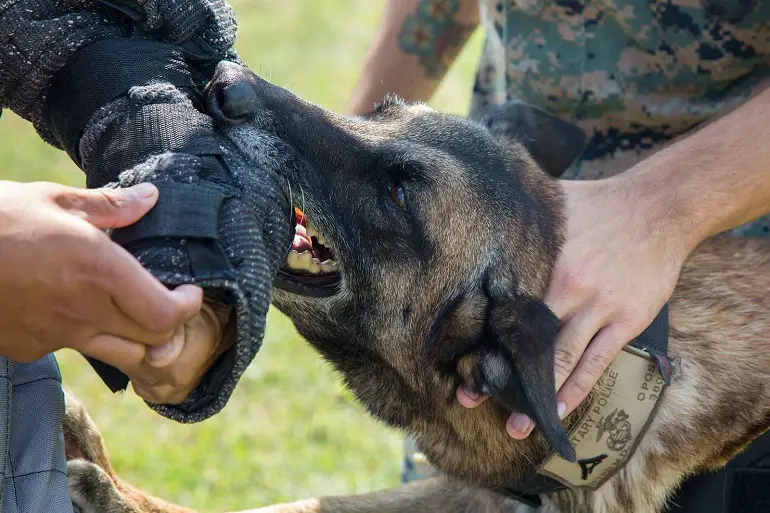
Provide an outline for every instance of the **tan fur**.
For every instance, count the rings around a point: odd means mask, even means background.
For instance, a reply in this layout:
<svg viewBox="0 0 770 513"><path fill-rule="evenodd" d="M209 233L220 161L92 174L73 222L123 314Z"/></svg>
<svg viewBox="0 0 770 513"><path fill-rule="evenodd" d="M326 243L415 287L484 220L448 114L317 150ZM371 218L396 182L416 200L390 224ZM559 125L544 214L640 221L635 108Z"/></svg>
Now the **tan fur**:
<svg viewBox="0 0 770 513"><path fill-rule="evenodd" d="M263 513L465 511L522 512L527 508L487 490L534 472L534 462L542 461L550 449L539 426L526 441L511 440L503 426L510 409L503 406L504 394L469 411L455 402L455 389L462 380L474 389L490 378L478 370L493 351L505 351L519 375L536 355L519 352L519 344L533 344L555 335L546 329L550 317L539 307L563 239L562 196L559 184L545 174L526 149L527 138L510 138L510 130L539 140L550 121L529 111L511 128L502 117L480 125L395 101L365 118L347 119L324 111L244 71L228 67L259 94L260 113L247 125L231 129L230 137L248 155L258 135L273 129L303 155L292 168L302 171L286 178L304 187L307 213L337 250L343 277L339 292L329 297L310 297L275 289L274 304L291 317L301 334L340 371L349 387L374 416L415 436L423 451L446 477L354 497L325 498L253 511ZM595 492L565 491L544 498L543 513L657 513L687 475L720 467L770 426L770 399L765 386L770 382L770 298L770 240L719 238L703 243L686 262L670 304L669 352L676 362L674 377L647 432L628 464ZM402 159L415 159L431 174L428 185L410 181L410 198L425 198L410 215L420 218L409 230L382 231L403 221L388 208L378 209L379 196L367 196L366 168L384 148ZM146 496L115 478L96 430L86 422L64 423L70 445L104 471L105 478L83 481L83 471L74 475L73 496L88 487L107 488L115 499L107 513L181 511ZM356 240L357 235L376 229L388 234L388 240ZM316 194L314 187L333 187L336 179L340 188ZM440 312L452 298L458 298L444 317ZM578 417L577 411L563 421L567 429ZM355 267L359 260L370 262L365 269Z"/></svg>
<svg viewBox="0 0 770 513"><path fill-rule="evenodd" d="M65 398L66 408L62 423L67 461L68 484L73 505L80 509L80 513L193 513L192 511L151 496L120 479L114 472L103 440L97 427L80 401L69 391L65 389Z"/></svg>
<svg viewBox="0 0 770 513"><path fill-rule="evenodd" d="M764 293L770 282L770 241L725 239L707 241L688 259L670 304L671 354L679 359L677 375L639 448L626 467L595 493L562 492L545 511L638 512L658 511L666 499L687 475L703 470L718 468L770 426L770 406L766 387L770 380L770 348L766 338L770 328L770 301ZM434 479L390 490L352 497L318 499L251 511L255 513L367 512L446 511L516 511L516 506L486 492L473 490L442 479ZM92 510L107 513L186 513L190 511L147 496L115 476L97 429L80 404L68 393L64 426L67 450L86 458L69 462L71 487L75 489L84 478L110 492L105 495L126 505L112 504L108 508ZM498 432L497 419L492 416L487 431ZM480 426L477 441L483 451L485 437ZM568 507L560 511L559 503Z"/></svg>

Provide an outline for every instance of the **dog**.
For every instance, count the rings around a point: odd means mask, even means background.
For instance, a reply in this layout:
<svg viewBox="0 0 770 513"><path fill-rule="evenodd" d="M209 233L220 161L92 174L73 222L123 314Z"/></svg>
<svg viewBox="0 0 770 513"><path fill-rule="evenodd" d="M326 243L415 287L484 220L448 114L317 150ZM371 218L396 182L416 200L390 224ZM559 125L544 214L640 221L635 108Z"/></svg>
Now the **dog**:
<svg viewBox="0 0 770 513"><path fill-rule="evenodd" d="M565 236L564 197L557 177L581 154L586 137L578 128L537 108L516 101L491 109L472 120L389 98L364 117L344 117L313 105L235 64L221 63L207 93L207 108L235 144L256 163L263 158L283 159L287 194L293 201L297 237L274 283L273 304L292 319L299 333L340 372L347 386L374 417L415 437L430 463L441 471L440 477L360 496L312 499L253 511L283 513L301 512L524 511L529 508L500 489L532 478L549 457L565 462L576 460L573 432L601 400L598 387L579 409L560 421L557 414L554 380L554 343L560 322L542 301ZM656 379L655 406L625 462L594 489L572 487L540 495L542 512L640 513L659 512L686 476L720 468L770 427L770 340L770 300L765 293L770 280L770 240L718 237L705 242L687 259L668 307L668 355L673 363L669 386ZM79 450L85 457L70 460L72 499L83 512L188 512L146 496L117 479L103 451ZM537 427L525 441L512 440L503 427L512 409L530 414ZM454 400L460 384L491 398L476 409L465 409ZM627 442L620 411L605 415L600 434L616 428L614 443ZM81 425L66 436L87 445L101 443L95 428ZM647 373L661 369L650 359Z"/></svg>

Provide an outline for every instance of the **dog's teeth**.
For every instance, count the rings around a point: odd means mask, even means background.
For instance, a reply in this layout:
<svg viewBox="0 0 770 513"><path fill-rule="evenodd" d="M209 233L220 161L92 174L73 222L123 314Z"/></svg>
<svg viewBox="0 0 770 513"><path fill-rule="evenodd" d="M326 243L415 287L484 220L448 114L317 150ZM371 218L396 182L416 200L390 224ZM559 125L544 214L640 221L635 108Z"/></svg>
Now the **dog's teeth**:
<svg viewBox="0 0 770 513"><path fill-rule="evenodd" d="M309 269L312 263L312 254L309 250L299 254L299 262L301 269L305 270Z"/></svg>
<svg viewBox="0 0 770 513"><path fill-rule="evenodd" d="M322 262L316 257L314 257L311 251L305 251L301 253L291 250L287 256L286 263L289 268L295 270L308 272L312 274L329 273L335 272L339 269L336 260L329 259Z"/></svg>
<svg viewBox="0 0 770 513"><path fill-rule="evenodd" d="M327 246L326 241L322 234L316 234L316 238L318 242L322 245Z"/></svg>
<svg viewBox="0 0 770 513"><path fill-rule="evenodd" d="M309 224L307 228L307 235L310 237L316 236L314 237L318 238L318 232L315 226Z"/></svg>
<svg viewBox="0 0 770 513"><path fill-rule="evenodd" d="M311 266L313 257L310 251L305 251L300 254L295 251L290 251L290 252L287 258L287 265L291 268L297 270L309 270Z"/></svg>
<svg viewBox="0 0 770 513"><path fill-rule="evenodd" d="M320 264L320 267L321 271L329 273L332 272L336 272L338 269L338 265L336 261L332 260L326 260Z"/></svg>
<svg viewBox="0 0 770 513"><path fill-rule="evenodd" d="M286 260L287 266L292 269L298 269L299 267L299 254L295 251L291 250L289 253Z"/></svg>

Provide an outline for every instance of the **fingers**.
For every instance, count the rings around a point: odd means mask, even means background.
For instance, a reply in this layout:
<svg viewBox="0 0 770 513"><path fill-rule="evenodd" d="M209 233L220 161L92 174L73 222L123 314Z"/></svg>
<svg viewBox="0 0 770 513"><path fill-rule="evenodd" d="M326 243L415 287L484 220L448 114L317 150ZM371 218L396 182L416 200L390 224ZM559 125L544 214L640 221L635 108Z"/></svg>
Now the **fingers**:
<svg viewBox="0 0 770 513"><path fill-rule="evenodd" d="M563 417L573 411L588 395L610 364L622 349L625 344L633 338L629 333L628 328L620 324L612 324L601 329L590 343L580 359L576 367L561 387L557 395L557 402L565 405Z"/></svg>
<svg viewBox="0 0 770 513"><path fill-rule="evenodd" d="M103 229L124 227L135 223L151 210L157 202L159 194L158 190L152 183L141 183L129 188L111 189L107 188L95 189L83 189L67 187L58 188L53 196L56 203L63 208L82 217L98 228Z"/></svg>
<svg viewBox="0 0 770 513"><path fill-rule="evenodd" d="M164 346L150 348L147 353L144 366L131 376L133 388L138 395L149 402L165 404L180 404L199 383L210 367L222 352L222 331L215 313L205 304L201 314L188 321L169 344L169 346L181 346L178 351ZM160 376L160 382L156 379Z"/></svg>
<svg viewBox="0 0 770 513"><path fill-rule="evenodd" d="M506 423L506 430L509 435L510 436L515 439L522 440L529 436L534 428L534 422L526 415L518 413L512 413Z"/></svg>
<svg viewBox="0 0 770 513"><path fill-rule="evenodd" d="M98 247L91 248L93 255L93 269L88 269L89 274L95 276L110 294L115 305L125 316L136 324L136 329L123 329L112 334L150 344L161 345L166 343L179 326L199 311L202 299L202 292L200 288L188 285L169 291L127 251L105 237L93 239ZM58 206L85 219L98 228L112 228L125 226L136 222L154 206L158 199L158 189L150 183L143 183L127 189L99 189L89 190L67 187L50 187L50 196Z"/></svg>
<svg viewBox="0 0 770 513"><path fill-rule="evenodd" d="M162 344L168 341L179 326L199 312L202 301L202 289L193 285L182 285L173 290L169 290L150 273L129 253L118 245L110 242L107 249L100 255L97 275L109 292L116 307L139 327L150 332L164 335L161 339L145 343Z"/></svg>
<svg viewBox="0 0 770 513"><path fill-rule="evenodd" d="M139 366L144 359L146 352L146 346L121 337L109 334L98 334L91 337L80 345L78 351L85 355L89 356L109 365L117 368L128 375L132 371Z"/></svg>
<svg viewBox="0 0 770 513"><path fill-rule="evenodd" d="M133 388L138 395L149 402L163 404L180 404L192 392L215 361L230 346L223 342L223 333L216 315L208 305L204 305L202 312L179 328L164 346L149 347L115 335L103 334L93 336L79 349L83 354L95 358L120 370L130 377Z"/></svg>
<svg viewBox="0 0 770 513"><path fill-rule="evenodd" d="M172 337L171 340L162 345L148 347L147 352L145 357L148 364L152 366L161 368L169 365L177 359L183 350L185 345L185 326L181 324Z"/></svg>
<svg viewBox="0 0 770 513"><path fill-rule="evenodd" d="M557 392L568 382L571 392L567 396L571 401L577 396L576 388L588 382L584 375L579 382L571 381L571 376L586 349L596 334L607 323L609 309L602 308L601 303L585 301L585 290L581 276L567 273L557 273L545 299L546 303L555 315L563 321L554 344L554 366L555 385ZM512 438L521 440L527 438L534 428L534 422L525 414L513 412L506 423L506 430ZM557 394L557 415L562 419L585 398L593 385L592 383L579 400L571 406ZM574 311L582 304L590 305L580 310ZM603 373L603 369L596 378L596 381Z"/></svg>
<svg viewBox="0 0 770 513"><path fill-rule="evenodd" d="M569 320L563 323L558 334L554 345L555 373L555 381L556 391L560 390L575 368L584 352L593 338L606 323L605 315L599 310L589 308L571 316Z"/></svg>
<svg viewBox="0 0 770 513"><path fill-rule="evenodd" d="M458 401L463 407L468 408L475 408L486 400L489 396L478 395L474 394L461 385L456 392L456 397Z"/></svg>
<svg viewBox="0 0 770 513"><path fill-rule="evenodd" d="M617 323L600 328L597 334L592 337L585 350L582 346L585 334L594 332L594 328L586 328L586 326L597 326L595 322L581 321L575 322L576 326L570 334L566 334L560 350L558 348L560 344L557 340L557 352L556 364L557 374L561 371L567 376L561 383L557 380L557 412L560 419L566 417L585 399L624 345L633 338L626 326ZM527 438L534 427L534 423L526 415L513 412L507 422L505 427L512 438L521 440ZM573 354L577 360L574 364ZM561 332L558 338L563 338Z"/></svg>

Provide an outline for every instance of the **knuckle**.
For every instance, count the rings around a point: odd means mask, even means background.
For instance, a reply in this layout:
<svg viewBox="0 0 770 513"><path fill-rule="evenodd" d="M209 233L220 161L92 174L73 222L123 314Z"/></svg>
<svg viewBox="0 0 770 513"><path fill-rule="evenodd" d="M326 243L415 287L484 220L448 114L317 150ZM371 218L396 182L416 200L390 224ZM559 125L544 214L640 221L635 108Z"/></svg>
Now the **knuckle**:
<svg viewBox="0 0 770 513"><path fill-rule="evenodd" d="M39 187L41 193L48 196L56 205L65 210L72 211L82 211L85 202L83 194L79 189L67 187L52 187L44 185Z"/></svg>
<svg viewBox="0 0 770 513"><path fill-rule="evenodd" d="M161 395L156 388L151 386L147 387L141 386L143 387L134 387L135 392L139 397L148 402L155 403L161 403L162 399Z"/></svg>
<svg viewBox="0 0 770 513"><path fill-rule="evenodd" d="M165 342L169 341L181 323L182 315L177 306L172 302L163 302L164 304L156 310L155 314L150 316L147 320L147 328L155 332L164 334Z"/></svg>
<svg viewBox="0 0 770 513"><path fill-rule="evenodd" d="M644 323L645 317L646 317L641 308L636 303L630 303L625 306L623 313L619 317L615 324L618 325L618 330L625 333L625 332L634 331L636 327Z"/></svg>
<svg viewBox="0 0 770 513"><path fill-rule="evenodd" d="M180 390L175 393L171 394L163 401L167 404L171 404L176 405L183 403L189 394L191 390L183 389L185 390Z"/></svg>
<svg viewBox="0 0 770 513"><path fill-rule="evenodd" d="M575 365L575 353L569 350L562 348L556 348L554 355L554 360L556 372L565 376L569 376Z"/></svg>
<svg viewBox="0 0 770 513"><path fill-rule="evenodd" d="M570 269L562 272L556 282L557 290L563 295L568 296L577 294L584 291L587 285L587 277L585 272L581 270Z"/></svg>
<svg viewBox="0 0 770 513"><path fill-rule="evenodd" d="M154 402L161 404L177 404L182 402L186 396L179 386L167 385L168 386L159 387L154 393Z"/></svg>
<svg viewBox="0 0 770 513"><path fill-rule="evenodd" d="M89 251L83 253L83 263L86 267L86 271L90 274L96 277L103 277L110 280L113 276L113 271L115 263L113 259L113 253L108 246L112 243L106 236L94 229L92 232L84 234L84 247L88 247Z"/></svg>
<svg viewBox="0 0 770 513"><path fill-rule="evenodd" d="M594 299L594 304L597 309L606 310L611 310L617 299L617 294L615 290L611 288L600 288L595 292Z"/></svg>
<svg viewBox="0 0 770 513"><path fill-rule="evenodd" d="M126 206L128 202L125 194L123 194L117 189L102 188L97 190L103 201L98 202L108 211L121 209Z"/></svg>
<svg viewBox="0 0 770 513"><path fill-rule="evenodd" d="M588 395L592 388L595 382L585 377L581 377L574 380L570 383L569 388L570 394L577 399L580 400Z"/></svg>
<svg viewBox="0 0 770 513"><path fill-rule="evenodd" d="M612 359L612 354L606 350L597 350L589 354L585 361L586 373L592 377L598 378L605 371Z"/></svg>
<svg viewBox="0 0 770 513"><path fill-rule="evenodd" d="M59 199L64 199L77 193L78 189L53 182L39 181L27 183L27 186L35 190L42 195L46 195L55 201Z"/></svg>

